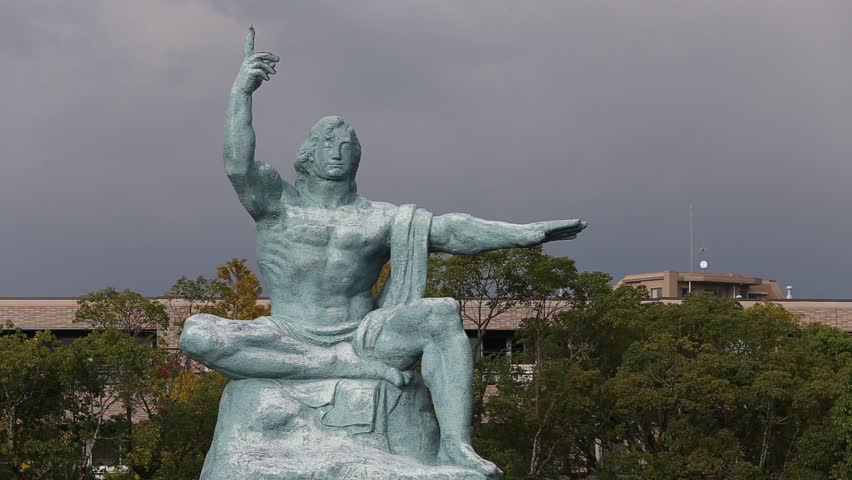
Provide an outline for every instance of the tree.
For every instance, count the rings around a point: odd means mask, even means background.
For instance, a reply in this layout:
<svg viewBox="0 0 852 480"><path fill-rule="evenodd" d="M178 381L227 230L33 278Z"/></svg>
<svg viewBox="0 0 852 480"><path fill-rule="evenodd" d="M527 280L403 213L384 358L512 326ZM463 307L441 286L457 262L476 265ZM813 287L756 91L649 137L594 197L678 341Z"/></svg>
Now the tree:
<svg viewBox="0 0 852 480"><path fill-rule="evenodd" d="M155 347L143 344L127 333L114 329L106 329L76 340L64 349L65 379L74 394L65 415L69 431L77 443L83 446L75 462L81 473L91 472L93 447L106 438L120 440L120 451L129 452L134 449L133 434L135 423L138 419L141 407L155 390L152 384L152 370L164 351Z"/></svg>
<svg viewBox="0 0 852 480"><path fill-rule="evenodd" d="M62 357L57 351L61 344L49 333L41 332L31 338L21 333L0 336L0 430L0 478L18 478L22 479L60 477L74 464L67 459L72 458L77 446L62 430L63 412L70 398L69 391L61 379Z"/></svg>
<svg viewBox="0 0 852 480"><path fill-rule="evenodd" d="M193 374L181 369L175 369L176 375L165 379L173 386L161 389L157 408L148 419L137 425L135 443L139 447L132 457L133 470L143 478L171 479L182 478L198 478L212 439L217 418L219 401L227 379L216 372Z"/></svg>
<svg viewBox="0 0 852 480"><path fill-rule="evenodd" d="M481 424L484 412L484 398L488 386L486 380L492 377L498 364L493 361L482 362L482 345L485 334L493 319L513 309L528 310L534 305L530 294L536 289L540 274L536 271L549 256L545 255L541 247L498 250L477 255L435 256L430 258L426 295L432 297L452 297L458 301L461 319L471 323L476 327L476 341L473 347L473 352L476 363L473 406L473 431L476 436ZM573 261L564 258L564 263L573 273Z"/></svg>
<svg viewBox="0 0 852 480"><path fill-rule="evenodd" d="M210 443L217 416L219 398L227 380L216 372L197 374L184 369L179 354L141 343L123 331L108 329L77 340L65 349L67 380L75 393L66 411L66 424L76 443L83 446L74 462L82 475L92 471L92 447L102 441L113 442L117 448L118 459L133 479L197 478Z"/></svg>
<svg viewBox="0 0 852 480"><path fill-rule="evenodd" d="M839 330L820 325L800 326L794 316L776 304L764 303L746 309L733 300L704 295L691 296L681 304L644 303L645 293L625 286L607 292L596 287L585 290L595 292L554 317L541 331L523 332L540 346L525 351L525 359L536 360L535 370L513 370L506 364L498 376L497 391L486 404L487 420L476 440L483 453L501 462L509 479L537 479L593 473L600 479L638 478L643 479L723 478L740 479L849 479L852 390L852 338ZM600 278L586 278L583 283L599 284Z"/></svg>
<svg viewBox="0 0 852 480"><path fill-rule="evenodd" d="M166 307L161 303L155 300L148 300L139 293L126 289L120 292L111 287L83 295L78 299L79 307L75 314L75 321L89 323L97 330L116 329L127 332L132 336L137 337L148 331L163 331L169 327L170 319Z"/></svg>
<svg viewBox="0 0 852 480"><path fill-rule="evenodd" d="M521 281L523 301L532 315L524 319L520 331L521 341L527 349L533 351L532 362L535 366L532 379L535 396L533 407L536 417L543 420L544 412L541 408L541 374L545 359L545 340L555 315L565 310L571 303L571 284L578 278L574 261L569 258L554 257L544 254L540 246L532 249L523 249L517 271ZM537 460L535 454L532 461L534 466Z"/></svg>
<svg viewBox="0 0 852 480"><path fill-rule="evenodd" d="M813 458L819 458L821 453L824 459L823 463L831 466L831 480L852 479L852 370L848 370L840 391L840 397L835 403L831 411L830 424L831 428L816 431L813 433L829 431L835 435L823 435L828 438L829 444L819 445L815 451L799 456L804 460L799 463L806 462Z"/></svg>
<svg viewBox="0 0 852 480"><path fill-rule="evenodd" d="M190 279L185 276L181 276L171 287L165 294L172 311L177 311L179 316L183 319L187 318L199 312L201 308L209 306L215 301L221 289L216 280L212 280L200 275L194 280Z"/></svg>
<svg viewBox="0 0 852 480"><path fill-rule="evenodd" d="M527 313L518 339L524 346L526 353L512 359L536 365L532 370L521 370L497 359L478 363L474 399L474 430L479 448L507 461L507 470L526 476L537 476L553 471L553 465L563 458L571 439L578 435L573 422L562 423L567 417L588 418L591 402L580 393L593 388L600 375L593 369L583 370L576 365L588 347L582 342L572 342L566 334L558 338L569 343L559 343L552 327L560 313L572 305L577 309L584 307L594 298L611 292L608 275L597 272L578 274L573 260L546 255L540 247L496 251L474 256L434 257L430 260L430 274L427 294L431 296L449 296L459 300L462 318L477 327L476 351L480 351L483 338L493 319L513 309ZM485 379L498 377L498 393L484 405ZM557 344L562 350L574 348L570 355L550 358L548 351ZM595 436L590 428L582 429L586 438ZM482 426L483 406L487 412L488 423Z"/></svg>
<svg viewBox="0 0 852 480"><path fill-rule="evenodd" d="M434 256L430 258L427 297L451 297L459 301L461 318L475 325L477 332L477 340L474 346L475 359L481 357L481 349L484 335L492 320L516 307L523 308L529 303L531 265L544 255L540 246L530 248L522 248L499 250L476 255L443 256Z"/></svg>
<svg viewBox="0 0 852 480"><path fill-rule="evenodd" d="M532 317L525 319L518 333L519 339L525 346L525 351L512 359L532 364L533 368L507 364L497 375L497 391L485 405L488 422L482 426L477 445L494 458L506 458L507 478L548 478L552 475L572 475L584 471L593 471L596 460L596 447L606 427L608 417L604 414L606 401L602 387L607 378L596 357L596 338L598 329L591 326L592 320L599 323L610 305L622 304L633 312L641 308L642 295L633 295L633 289L625 288L614 291L609 287L609 276L595 272L575 273L572 262L533 257L524 272L529 292L534 292L529 301Z"/></svg>
<svg viewBox="0 0 852 480"><path fill-rule="evenodd" d="M374 284L371 289L371 295L374 299L378 299L390 275L390 271L391 265L389 260L382 267L379 276Z"/></svg>
<svg viewBox="0 0 852 480"><path fill-rule="evenodd" d="M146 393L140 397L140 408L145 414L145 419L133 425L132 450L127 450L122 461L141 479L198 478L204 457L210 444L217 416L219 399L226 382L226 378L215 372L196 374L182 368L176 355L161 351L148 376Z"/></svg>
<svg viewBox="0 0 852 480"><path fill-rule="evenodd" d="M732 300L703 295L689 298L680 305L653 305L646 311L644 335L629 347L616 374L606 383L615 402L614 415L622 443L611 458L605 457L599 472L601 478L619 478L627 473L624 466L631 464L654 478L680 478L684 475L744 478L826 478L840 456L836 448L813 457L814 446L836 436L830 431L828 413L839 398L844 371L849 368L852 341L838 330L820 326L801 328L790 313L777 305L766 303L745 310Z"/></svg>
<svg viewBox="0 0 852 480"><path fill-rule="evenodd" d="M235 258L216 268L217 270L216 279L212 281L212 288L216 295L217 301L212 305L203 306L200 311L231 319L240 319L249 320L270 314L270 308L256 304L262 291L260 281L246 265L246 260Z"/></svg>
<svg viewBox="0 0 852 480"><path fill-rule="evenodd" d="M112 443L116 448L118 459L133 479L197 478L211 439L217 415L218 404L226 379L217 373L194 374L183 368L179 354L141 343L123 331L108 329L77 340L63 350L64 378L73 393L65 408L65 424L70 438L79 448L65 455L78 473L74 478L85 478L93 472L92 449L101 442Z"/></svg>

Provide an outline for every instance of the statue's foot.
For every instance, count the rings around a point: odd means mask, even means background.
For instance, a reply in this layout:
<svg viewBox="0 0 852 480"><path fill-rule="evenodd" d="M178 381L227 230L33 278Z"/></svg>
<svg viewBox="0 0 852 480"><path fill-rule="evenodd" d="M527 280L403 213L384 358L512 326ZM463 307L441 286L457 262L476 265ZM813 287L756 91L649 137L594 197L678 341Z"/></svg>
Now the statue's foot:
<svg viewBox="0 0 852 480"><path fill-rule="evenodd" d="M438 456L438 462L445 464L472 470L483 475L489 479L497 480L502 477L502 471L494 464L480 457L474 450L470 444L457 438L442 438Z"/></svg>

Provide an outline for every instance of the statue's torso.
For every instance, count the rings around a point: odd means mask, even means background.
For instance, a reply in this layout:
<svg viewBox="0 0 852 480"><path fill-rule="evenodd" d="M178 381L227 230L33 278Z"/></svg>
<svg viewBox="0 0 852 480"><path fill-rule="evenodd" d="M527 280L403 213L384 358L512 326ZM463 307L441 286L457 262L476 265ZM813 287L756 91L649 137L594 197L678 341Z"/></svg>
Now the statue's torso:
<svg viewBox="0 0 852 480"><path fill-rule="evenodd" d="M390 228L397 207L389 204L369 201L360 197L355 202L335 209L285 205L278 217L261 221L257 225L257 256L261 274L264 278L272 301L273 315L282 315L298 322L324 326L359 320L375 307L370 293L382 266L389 257Z"/></svg>

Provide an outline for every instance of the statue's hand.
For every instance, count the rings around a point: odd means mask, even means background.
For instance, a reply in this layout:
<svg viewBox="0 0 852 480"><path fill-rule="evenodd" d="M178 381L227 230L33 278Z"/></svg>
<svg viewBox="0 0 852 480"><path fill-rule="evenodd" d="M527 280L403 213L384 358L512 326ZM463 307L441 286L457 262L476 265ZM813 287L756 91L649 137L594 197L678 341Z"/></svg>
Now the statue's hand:
<svg viewBox="0 0 852 480"><path fill-rule="evenodd" d="M269 52L262 52L254 53L255 31L253 27L251 27L247 36L244 51L244 58L238 75L234 85L234 90L247 94L251 94L261 85L262 81L269 80L271 75L276 74L275 67L276 63L280 60L278 56Z"/></svg>
<svg viewBox="0 0 852 480"><path fill-rule="evenodd" d="M413 375L411 372L404 372L385 364L378 360L359 357L350 344L344 342L334 347L334 355L335 353L333 374L345 378L371 379L384 380L398 387L402 387L408 384L412 381Z"/></svg>
<svg viewBox="0 0 852 480"><path fill-rule="evenodd" d="M544 242L573 239L583 230L587 227L588 223L579 219L571 219L569 220L561 220L542 222L541 224L544 230Z"/></svg>

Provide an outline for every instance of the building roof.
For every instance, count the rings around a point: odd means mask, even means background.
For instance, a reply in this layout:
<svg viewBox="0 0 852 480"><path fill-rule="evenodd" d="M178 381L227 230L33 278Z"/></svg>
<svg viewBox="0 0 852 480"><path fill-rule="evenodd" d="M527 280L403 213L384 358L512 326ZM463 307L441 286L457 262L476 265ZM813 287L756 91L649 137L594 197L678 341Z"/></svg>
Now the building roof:
<svg viewBox="0 0 852 480"><path fill-rule="evenodd" d="M616 285L638 283L651 280L661 280L670 275L676 275L679 282L686 282L691 281L695 282L718 283L742 285L759 285L769 282L773 282L778 283L774 280L768 279L736 273L694 272L685 272L670 270L665 271L645 273L630 274L623 277Z"/></svg>
<svg viewBox="0 0 852 480"><path fill-rule="evenodd" d="M0 298L0 329L9 321L22 330L78 330L90 328L87 324L74 323L74 315L77 309L77 298ZM852 333L852 300L812 299L799 299L785 300L771 300L798 316L803 323L821 323L835 327ZM488 330L516 330L523 319L532 316L532 312L525 308L516 307L508 310L491 321ZM168 306L170 314L174 320L182 320L186 318L186 303L181 300L158 299ZM751 300L739 299L742 306L749 307L762 300ZM465 320L464 328L472 330L477 328L470 320ZM663 302L679 302L681 299L657 299ZM258 303L268 304L268 300L262 300Z"/></svg>

